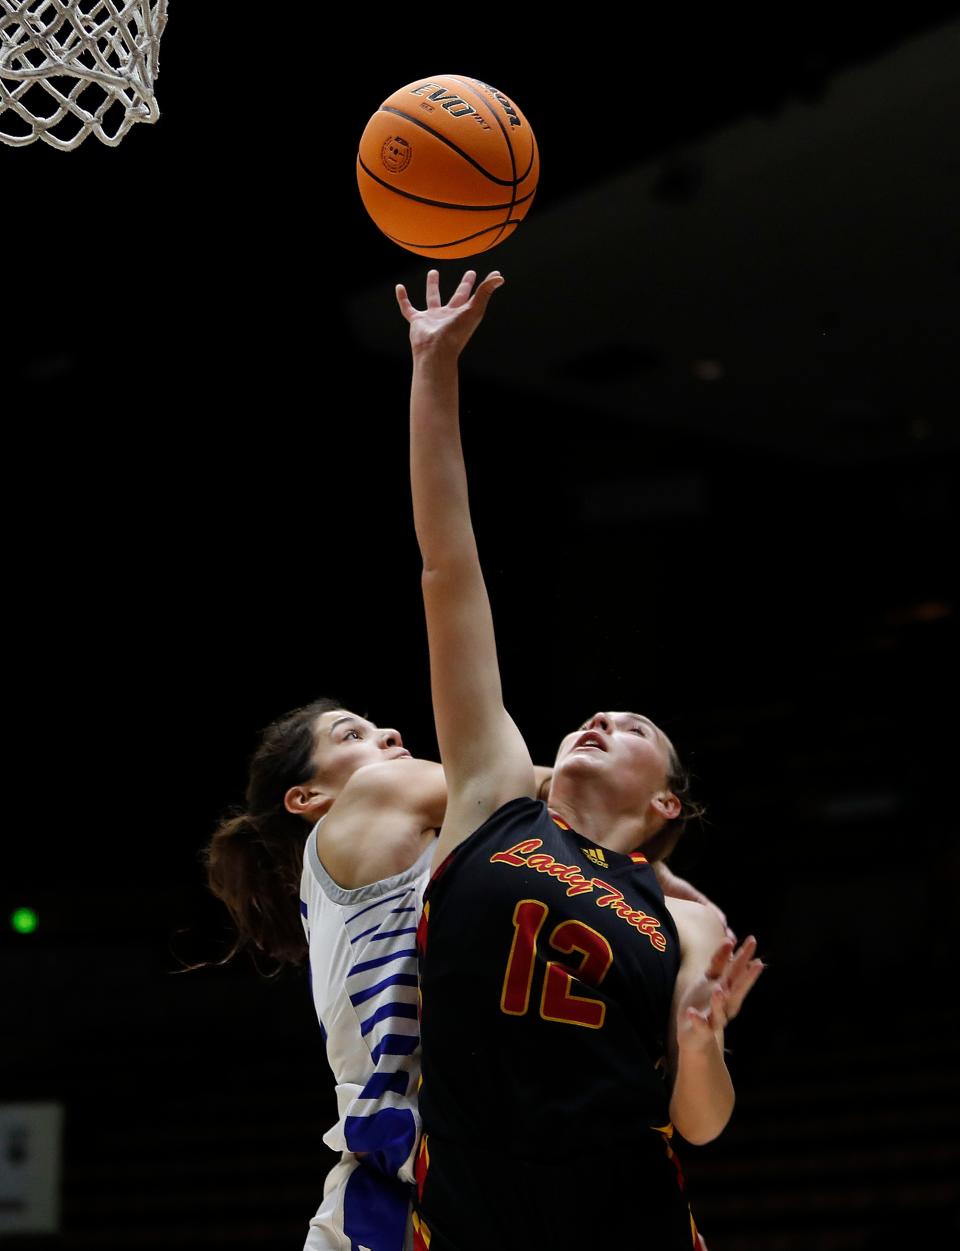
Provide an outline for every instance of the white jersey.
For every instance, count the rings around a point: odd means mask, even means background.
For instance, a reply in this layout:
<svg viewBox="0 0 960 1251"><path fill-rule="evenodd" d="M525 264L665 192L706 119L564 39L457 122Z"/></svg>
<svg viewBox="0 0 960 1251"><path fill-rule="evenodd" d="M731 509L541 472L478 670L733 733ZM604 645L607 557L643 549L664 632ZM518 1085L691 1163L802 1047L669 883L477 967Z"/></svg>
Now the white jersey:
<svg viewBox="0 0 960 1251"><path fill-rule="evenodd" d="M349 891L337 885L323 867L316 852L316 826L306 842L301 889L301 912L308 943L312 995L336 1086L338 1119L322 1139L333 1151L367 1153L366 1163L385 1176L412 1183L414 1155L420 1130L417 1096L420 1071L416 931L435 847L431 842L415 864L400 874Z"/></svg>

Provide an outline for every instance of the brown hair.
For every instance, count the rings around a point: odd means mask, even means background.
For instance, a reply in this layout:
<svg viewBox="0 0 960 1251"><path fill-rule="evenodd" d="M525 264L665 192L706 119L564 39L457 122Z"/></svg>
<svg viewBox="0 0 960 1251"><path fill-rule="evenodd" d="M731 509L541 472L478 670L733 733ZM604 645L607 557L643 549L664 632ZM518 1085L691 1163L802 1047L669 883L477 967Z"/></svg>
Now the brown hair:
<svg viewBox="0 0 960 1251"><path fill-rule="evenodd" d="M308 952L298 906L304 847L308 832L304 819L285 810L284 795L292 787L309 780L314 772L315 724L320 714L343 707L336 700L320 698L279 718L264 729L249 765L244 806L230 810L214 833L203 854L209 888L226 905L238 933L231 948L219 963L226 963L244 949L265 954L280 965L303 963Z"/></svg>
<svg viewBox="0 0 960 1251"><path fill-rule="evenodd" d="M681 809L677 816L668 820L653 836L642 845L642 852L650 862L666 859L675 848L689 821L702 818L706 809L691 797L692 782L690 773L680 760L674 749L670 747L666 784L668 789L680 801Z"/></svg>

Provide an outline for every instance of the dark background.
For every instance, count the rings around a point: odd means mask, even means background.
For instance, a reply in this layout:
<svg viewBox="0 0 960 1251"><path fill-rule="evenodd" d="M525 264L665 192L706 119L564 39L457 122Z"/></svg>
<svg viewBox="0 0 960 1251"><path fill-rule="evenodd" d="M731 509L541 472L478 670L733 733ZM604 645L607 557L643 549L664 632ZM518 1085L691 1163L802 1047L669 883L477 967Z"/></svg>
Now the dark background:
<svg viewBox="0 0 960 1251"><path fill-rule="evenodd" d="M407 331L391 303L397 280L419 295L426 264L388 242L364 215L352 171L357 138L382 97L423 71L475 74L516 98L541 143L542 183L527 222L487 260L509 279L464 362L464 428L476 525L496 616L507 701L539 761L549 762L562 733L598 708L639 707L666 727L691 763L709 819L679 847L672 863L721 903L738 933L756 932L769 969L729 1037L740 1105L723 1140L687 1156L695 1207L713 1251L918 1247L945 1241L956 1228L955 758L949 673L956 623L958 156L960 30L950 6L916 5L895 17L805 15L765 25L693 19L619 25L559 15L519 36L517 13L484 14L443 34L430 14L344 16L336 32L284 9L224 28L218 6L174 4L162 45L158 126L136 126L117 149L0 148L3 236L0 402L5 436L8 820L0 903L39 909L35 935L4 934L3 1098L65 1102L64 1236L36 1244L69 1247L299 1247L331 1159L319 1140L333 1117L329 1077L303 974L262 980L248 964L178 973L184 963L219 958L230 934L205 890L198 855L223 809L239 799L259 727L324 692L402 732L415 754L434 755L416 553L406 479ZM462 266L440 266L448 291Z"/></svg>

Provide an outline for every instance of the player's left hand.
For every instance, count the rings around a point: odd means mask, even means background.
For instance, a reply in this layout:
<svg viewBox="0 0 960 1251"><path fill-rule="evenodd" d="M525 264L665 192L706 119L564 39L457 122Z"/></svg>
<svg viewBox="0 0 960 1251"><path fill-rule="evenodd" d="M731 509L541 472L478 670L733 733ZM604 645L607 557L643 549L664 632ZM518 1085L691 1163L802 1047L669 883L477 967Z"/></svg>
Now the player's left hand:
<svg viewBox="0 0 960 1251"><path fill-rule="evenodd" d="M747 995L755 984L765 966L755 955L757 945L755 937L749 936L735 952L733 942L726 940L717 947L704 974L692 985L677 1009L677 1040L680 1051L705 1049L738 1013Z"/></svg>

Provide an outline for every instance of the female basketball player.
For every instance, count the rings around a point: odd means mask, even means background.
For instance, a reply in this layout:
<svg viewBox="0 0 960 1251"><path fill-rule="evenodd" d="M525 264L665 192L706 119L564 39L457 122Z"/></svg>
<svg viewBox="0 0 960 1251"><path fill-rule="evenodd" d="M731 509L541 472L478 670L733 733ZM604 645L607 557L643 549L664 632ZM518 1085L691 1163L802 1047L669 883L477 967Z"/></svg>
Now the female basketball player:
<svg viewBox="0 0 960 1251"><path fill-rule="evenodd" d="M674 1127L692 1143L708 1142L722 1131L732 1111L733 1090L723 1057L723 1031L762 970L752 937L735 953L718 920L700 903L665 901L643 850L661 843L683 812L676 752L666 735L647 718L631 712L600 712L561 741L546 804L539 800L529 752L503 704L491 613L472 529L459 431L457 361L503 278L493 272L474 291L475 273L468 272L447 305L442 304L437 271L429 271L425 310L415 310L402 286L396 290L412 346L411 467L415 524L421 551L435 721L449 795L420 927L423 1071L420 1104L424 1132L416 1161L415 1246L432 1251L581 1250L586 1247L642 1246L648 1251L679 1251L697 1244L669 1142Z"/></svg>
<svg viewBox="0 0 960 1251"><path fill-rule="evenodd" d="M310 1225L307 1251L402 1251L409 1225L413 1153L419 1129L416 1093L419 1070L416 957L413 936L447 795L440 765L410 757L397 730L381 728L327 699L293 711L266 729L250 764L245 808L222 823L206 851L209 885L227 905L239 933L230 956L248 944L278 962L300 964L308 953L314 1001L337 1091L338 1121L323 1140L343 1155L326 1180L323 1203ZM665 889L702 899L690 885L665 871ZM545 787L551 770L539 769L537 782Z"/></svg>
<svg viewBox="0 0 960 1251"><path fill-rule="evenodd" d="M323 698L278 720L266 730L250 764L245 810L221 824L207 850L208 881L214 893L225 902L240 933L231 955L247 944L278 961L299 964L308 956L313 998L336 1088L338 1119L323 1141L342 1158L327 1177L322 1205L310 1223L306 1251L350 1251L364 1245L375 1251L402 1251L408 1232L413 1153L419 1130L416 1096L419 1062L414 934L433 846L446 800L441 766L410 757L397 730L383 728Z"/></svg>

